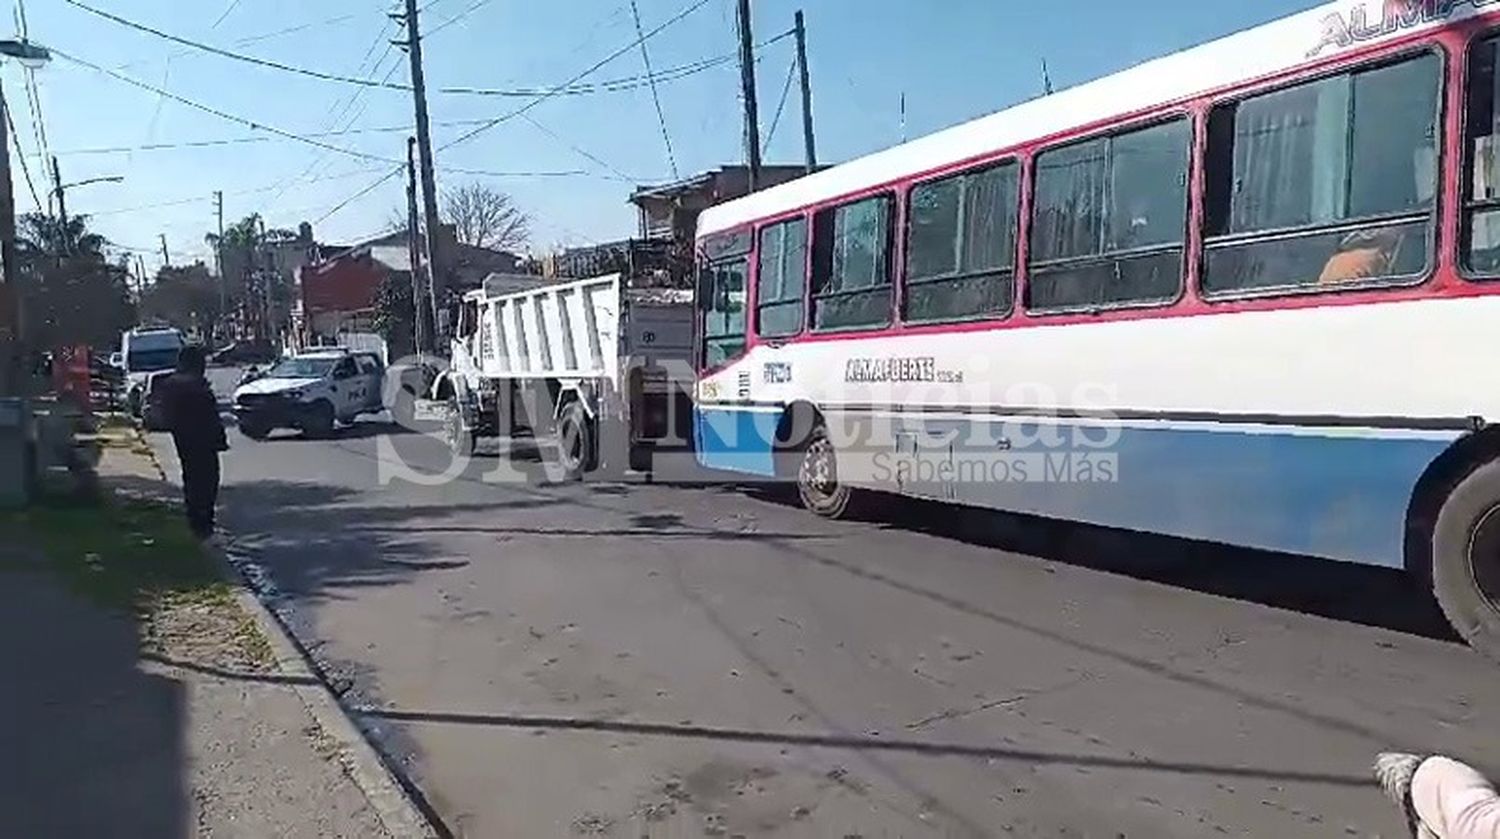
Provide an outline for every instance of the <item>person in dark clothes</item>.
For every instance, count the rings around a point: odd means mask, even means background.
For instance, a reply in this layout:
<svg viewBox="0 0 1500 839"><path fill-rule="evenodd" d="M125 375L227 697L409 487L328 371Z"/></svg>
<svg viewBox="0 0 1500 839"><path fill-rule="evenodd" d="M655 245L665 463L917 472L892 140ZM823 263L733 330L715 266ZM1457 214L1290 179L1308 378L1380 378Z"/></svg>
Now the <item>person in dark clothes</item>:
<svg viewBox="0 0 1500 839"><path fill-rule="evenodd" d="M171 432L181 468L186 515L192 531L201 539L213 535L220 478L219 454L228 448L225 431L218 409L217 400L205 377L206 357L202 347L190 345L180 349L176 371L154 386L162 388L162 405L167 429Z"/></svg>

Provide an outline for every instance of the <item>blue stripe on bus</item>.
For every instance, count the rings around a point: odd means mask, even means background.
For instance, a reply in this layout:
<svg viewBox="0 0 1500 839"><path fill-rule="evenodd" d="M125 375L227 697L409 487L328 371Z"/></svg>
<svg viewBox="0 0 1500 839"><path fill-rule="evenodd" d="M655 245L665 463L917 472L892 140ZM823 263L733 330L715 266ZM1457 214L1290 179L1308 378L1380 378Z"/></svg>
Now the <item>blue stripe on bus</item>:
<svg viewBox="0 0 1500 839"><path fill-rule="evenodd" d="M1028 480L911 480L902 488L911 494L947 499L966 504L1120 528L1397 568L1402 566L1405 515L1416 484L1427 467L1460 436L1460 432L1412 434L1346 429L1202 427L1119 428L1117 440L1108 449L1027 447L1021 441L1037 439L1044 426L1032 423L989 424L909 415L896 422L904 455L887 448L867 452L874 459L867 473L877 484L893 489L894 466L917 447L923 460L990 461L1010 457L1078 454L1074 464L1113 454L1113 476L1095 470L1095 480L1036 480L1036 467ZM704 466L759 475L773 475L771 450L778 414L731 409L699 409L699 459ZM969 436L960 429L975 433L973 445L930 442L959 431L959 442ZM1009 451L984 442L991 437L1013 441ZM1096 426L1079 430L1087 439L1098 440L1101 430ZM1072 441L1073 427L1061 426L1061 439ZM869 416L843 415L856 423L869 422ZM843 450L841 462L854 454Z"/></svg>
<svg viewBox="0 0 1500 839"><path fill-rule="evenodd" d="M1459 437L1459 433L1410 437L1340 432L1332 436L1298 429L1246 431L1166 428L1121 428L1118 440L1101 454L1116 454L1114 482L974 483L953 488L958 500L975 505L1209 541L1398 568L1402 567L1405 514L1417 482L1428 466ZM1085 432L1098 440L1098 427ZM1009 425L1010 435L1022 436Z"/></svg>
<svg viewBox="0 0 1500 839"><path fill-rule="evenodd" d="M758 412L734 409L713 409L695 408L695 442L698 462L704 467L774 478L775 472L772 449L780 414L776 412Z"/></svg>

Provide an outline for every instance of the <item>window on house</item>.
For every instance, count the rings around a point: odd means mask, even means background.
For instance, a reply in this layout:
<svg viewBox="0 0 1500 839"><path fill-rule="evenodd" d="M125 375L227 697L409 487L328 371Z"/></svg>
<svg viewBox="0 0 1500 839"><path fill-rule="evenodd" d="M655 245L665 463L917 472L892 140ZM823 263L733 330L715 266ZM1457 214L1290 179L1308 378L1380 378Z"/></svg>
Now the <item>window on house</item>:
<svg viewBox="0 0 1500 839"><path fill-rule="evenodd" d="M803 218L798 218L761 228L759 240L757 282L757 334L766 337L786 337L801 333L804 321L804 295L806 280L807 221Z"/></svg>
<svg viewBox="0 0 1500 839"><path fill-rule="evenodd" d="M1437 115L1442 62L1435 54L1428 53L1398 62L1318 80L1216 107L1211 113L1206 164L1204 290L1210 294L1333 287L1421 275L1428 262L1437 171Z"/></svg>
<svg viewBox="0 0 1500 839"><path fill-rule="evenodd" d="M893 199L889 196L877 196L819 212L815 217L813 264L813 326L815 330L835 330L879 327L889 323L891 315L890 243Z"/></svg>
<svg viewBox="0 0 1500 839"><path fill-rule="evenodd" d="M1028 307L1037 311L1067 311L1173 300L1180 288L1187 201L1187 186L1191 131L1187 119L1179 120L1048 150L1037 156L1030 264Z"/></svg>
<svg viewBox="0 0 1500 839"><path fill-rule="evenodd" d="M1019 167L1012 161L995 166L915 186L910 193L903 317L908 322L948 321L1000 315L1009 311L1013 301L1015 236L1018 207Z"/></svg>

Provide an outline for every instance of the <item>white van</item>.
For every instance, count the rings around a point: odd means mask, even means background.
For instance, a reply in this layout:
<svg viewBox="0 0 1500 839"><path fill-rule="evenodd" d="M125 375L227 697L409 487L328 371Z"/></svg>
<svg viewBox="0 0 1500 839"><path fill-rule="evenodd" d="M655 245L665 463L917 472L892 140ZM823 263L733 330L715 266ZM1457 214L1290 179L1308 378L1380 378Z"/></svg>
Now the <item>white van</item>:
<svg viewBox="0 0 1500 839"><path fill-rule="evenodd" d="M141 412L146 383L151 373L175 368L179 352L187 342L180 330L168 327L136 329L125 333L122 337L120 356L121 366L126 375L126 394L127 404L131 413L138 416Z"/></svg>

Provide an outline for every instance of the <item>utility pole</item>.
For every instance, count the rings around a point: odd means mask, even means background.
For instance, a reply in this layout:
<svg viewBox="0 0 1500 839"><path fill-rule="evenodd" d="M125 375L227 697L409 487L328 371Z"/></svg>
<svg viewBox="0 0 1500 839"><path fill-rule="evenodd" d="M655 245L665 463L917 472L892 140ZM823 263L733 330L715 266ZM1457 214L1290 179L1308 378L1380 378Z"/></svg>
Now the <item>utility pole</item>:
<svg viewBox="0 0 1500 839"><path fill-rule="evenodd" d="M20 362L23 355L22 334L21 299L17 283L14 206L9 158L8 152L0 155L0 264L0 309L0 397L19 395ZM10 149L4 109L8 107L0 93L0 149Z"/></svg>
<svg viewBox="0 0 1500 839"><path fill-rule="evenodd" d="M218 278L218 323L213 324L213 330L216 334L227 316L227 279L224 272L223 251L223 191L214 191L214 197L216 206L217 226L217 234L215 255Z"/></svg>
<svg viewBox="0 0 1500 839"><path fill-rule="evenodd" d="M795 14L795 39L800 80L804 141L807 173L811 173L817 169L817 160L812 109L812 99L809 69L807 57L805 24L803 10L798 10Z"/></svg>
<svg viewBox="0 0 1500 839"><path fill-rule="evenodd" d="M171 267L170 257L164 232L159 235L162 256L164 265L167 267Z"/></svg>
<svg viewBox="0 0 1500 839"><path fill-rule="evenodd" d="M58 212L61 235L66 236L67 218L65 204L65 192L60 175L59 159L54 155L51 162L55 188L58 204Z"/></svg>
<svg viewBox="0 0 1500 839"><path fill-rule="evenodd" d="M750 10L750 0L738 0L738 28L740 39L739 55L741 74L745 127L745 137L747 160L749 171L749 189L752 193L758 188L761 166L761 155L757 97L754 67L752 24ZM415 0L408 0L409 4Z"/></svg>
<svg viewBox="0 0 1500 839"><path fill-rule="evenodd" d="M441 336L441 328L437 315L445 277L443 270L446 263L442 257L434 167L426 96L417 0L405 0L405 13L401 18L407 26L407 47L410 65L410 81L413 91L415 112L416 140L419 153L419 169L423 211L426 227L427 263L427 286L433 314L433 332Z"/></svg>
<svg viewBox="0 0 1500 839"><path fill-rule="evenodd" d="M417 181L415 160L417 139L408 137L407 150L408 248L411 274L413 309L414 350L419 354L433 350L424 320L424 312L427 308L422 277L421 252L418 227Z"/></svg>

